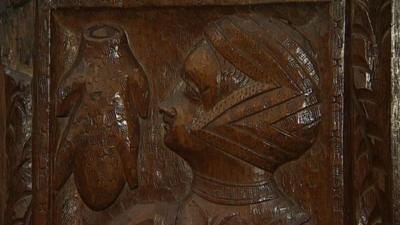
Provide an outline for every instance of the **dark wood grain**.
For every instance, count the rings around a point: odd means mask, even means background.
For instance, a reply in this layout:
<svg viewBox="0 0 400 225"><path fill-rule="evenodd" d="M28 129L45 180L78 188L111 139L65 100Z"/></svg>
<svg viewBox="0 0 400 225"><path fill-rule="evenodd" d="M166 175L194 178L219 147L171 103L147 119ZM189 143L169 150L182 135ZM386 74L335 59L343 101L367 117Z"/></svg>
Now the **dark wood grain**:
<svg viewBox="0 0 400 225"><path fill-rule="evenodd" d="M391 42L390 28L391 16L391 1L353 1L351 5L351 33L348 45L350 58L349 71L351 75L348 80L350 89L348 94L349 108L349 128L352 134L350 142L352 170L348 172L351 177L352 189L351 198L354 215L351 222L358 224L393 224L393 209L390 203L392 188L392 183L390 175L392 173L390 143L390 115L389 110L390 106Z"/></svg>
<svg viewBox="0 0 400 225"><path fill-rule="evenodd" d="M0 109L0 161L2 169L0 191L0 225L20 224L45 225L259 225L357 225L395 225L398 214L397 194L398 158L396 152L396 96L390 96L397 91L393 79L391 43L392 1L332 0L204 0L194 1L172 0L59 0L9 1L0 3L0 25L1 63L5 66L0 81L0 103L4 104Z"/></svg>
<svg viewBox="0 0 400 225"><path fill-rule="evenodd" d="M8 189L5 182L6 178L6 157L4 157L6 154L6 107L5 99L6 101L5 88L5 80L4 69L1 64L0 69L1 76L0 74L0 156L1 154L0 161L1 168L0 179L1 180L0 187L0 223L4 225L5 219L5 214L7 194Z"/></svg>
<svg viewBox="0 0 400 225"><path fill-rule="evenodd" d="M2 122L0 126L2 130L0 143L1 149L1 165L0 224L31 224L32 174L31 127L32 113L31 83L32 73L32 56L34 25L34 19L29 19L34 17L34 1L2 1L0 9L0 18L1 24L0 28L1 56L1 74L0 97L2 102L0 107L1 120Z"/></svg>
<svg viewBox="0 0 400 225"><path fill-rule="evenodd" d="M19 224L30 224L32 213L31 207L32 195L32 146L31 140L32 128L31 124L32 120L32 104L30 80L31 76L13 71L9 69L5 69L5 89L6 103L5 107L6 129L6 164L5 164L7 195L6 200L5 219L4 224L10 225Z"/></svg>
<svg viewBox="0 0 400 225"><path fill-rule="evenodd" d="M85 200L84 192L80 189L76 175L65 183L55 195L56 221L70 219L76 223L83 221L94 223L101 221L111 221L120 215L143 213L153 220L157 213L152 211L132 212L130 208L144 201L149 201L156 205L163 201L178 201L177 220L181 223L189 223L182 218L196 217L193 213L201 213L205 209L194 210L190 204L201 204L202 208L212 207L221 213L206 215L205 220L215 219L221 223L252 222L259 225L263 220L280 222L285 224L318 223L325 222L334 224L336 213L340 212L340 208L332 208L331 201L340 201L340 190L343 184L335 184L340 175L331 176L334 171L340 170L340 150L330 151L330 145L323 142L332 136L330 121L338 122L339 117L332 117L332 106L327 99L333 98L334 92L319 93L322 88L332 90L338 88L329 77L333 77L334 60L330 54L329 48L321 48L329 41L330 33L328 28L322 34L317 27L330 27L333 21L324 19L323 14L329 12L329 5L265 5L252 8L240 7L177 8L113 10L61 10L53 12L52 52L65 52L52 56L54 73L57 85L64 85L61 78L76 68L86 72L85 66L76 66L83 60L92 61L82 54L85 44L85 33L94 26L120 27L126 35L132 53L143 69L149 82L150 94L149 117L140 119L141 126L139 158L139 186L135 191L125 187L111 205L99 211ZM159 108L168 113L173 104L201 101L190 105L178 115L184 123L176 135L169 136L174 140L164 144L163 115L159 113ZM311 128L297 134L300 138L290 138L276 129L292 129L295 134L297 117L304 112L309 115L299 120L310 124ZM263 216L251 215L249 205L265 212ZM91 53L103 60L122 60L96 53ZM70 208L58 208L73 203L81 208L77 211ZM184 91L184 81L198 83ZM207 93L199 99L197 91L207 88ZM241 212L242 217L228 219L224 217ZM193 150L185 150L180 141L193 146ZM265 127L256 128L255 121L262 122L265 118ZM164 223L173 223L164 215L158 215ZM200 154L187 154L193 151L205 151L204 155ZM241 53L230 49L227 45L234 45ZM274 210L273 205L285 210L280 213ZM301 21L295 20L297 14L305 16ZM332 74L324 79L319 78L320 74ZM329 165L321 166L324 160L331 160ZM52 90L56 93L61 88L54 86ZM222 35L234 37L231 42ZM238 124L225 126L231 120ZM129 223L139 222L133 216ZM173 94L189 96L175 98ZM83 81L76 80L77 88ZM307 74L302 77L289 74ZM100 80L99 87L107 85ZM215 188L223 190L221 196ZM293 60L288 59L287 55L293 55ZM127 119L128 125L135 120ZM84 131L75 130L82 136ZM81 197L69 199L76 194ZM165 118L167 127L170 118ZM196 15L196 19L191 19L190 15ZM207 196L200 192L211 192ZM251 49L261 49L253 53ZM130 63L130 67L134 70L134 64ZM235 208L229 205L242 205ZM193 125L193 118L198 118ZM211 128L205 128L210 123Z"/></svg>
<svg viewBox="0 0 400 225"><path fill-rule="evenodd" d="M391 124L392 164L393 168L392 179L393 185L392 185L393 217L393 224L398 224L400 221L400 206L399 202L400 196L400 192L398 191L400 188L399 176L400 174L399 152L394 150L399 148L399 142L400 138L399 133L400 129L399 124L399 84L399 75L400 57L398 57L400 54L399 46L400 42L400 28L399 30L400 20L399 1L393 1L392 4L393 11L392 12L392 17L391 40L392 44L391 46L392 58L391 63L392 61L391 69L392 67L391 78L391 92L392 96L391 109Z"/></svg>

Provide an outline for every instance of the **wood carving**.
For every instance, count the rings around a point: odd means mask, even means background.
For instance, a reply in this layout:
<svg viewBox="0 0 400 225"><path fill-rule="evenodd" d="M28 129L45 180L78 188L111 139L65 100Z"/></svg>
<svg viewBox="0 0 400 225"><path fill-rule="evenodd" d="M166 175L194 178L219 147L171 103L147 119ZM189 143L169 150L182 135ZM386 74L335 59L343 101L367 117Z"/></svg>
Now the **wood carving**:
<svg viewBox="0 0 400 225"><path fill-rule="evenodd" d="M296 8L290 4L264 5L252 8L236 6L226 7L182 8L178 7L106 9L56 9L51 13L50 68L51 73L49 90L49 103L41 102L36 115L50 115L50 136L49 157L53 160L48 168L43 161L39 161L51 174L51 198L43 198L47 190L41 191L42 206L50 208L39 212L51 224L93 225L98 224L163 224L167 225L196 224L340 224L340 207L342 184L337 182L342 176L336 172L341 170L341 138L336 138L335 146L329 141L340 120L333 113L332 100L341 87L335 84L336 74L333 64L340 66L331 55L335 45L330 45L332 21L324 17L330 10L330 4L301 4ZM110 104L118 91L124 108L121 115L127 126L128 135L116 132L118 121L113 115L116 107ZM98 159L104 149L116 146L127 137L138 145L132 150L125 145L108 152L118 160ZM131 166L128 172L135 171L136 183L132 190L126 166ZM114 47L114 33L123 39ZM123 156L127 153L134 153L135 161ZM35 134L46 135L45 124L38 121L44 132ZM139 76L129 74L139 67ZM46 151L42 147L40 157L46 158ZM147 111L145 116L141 115L142 104ZM44 185L46 176L37 176ZM124 56L129 49L129 60ZM106 46L99 40L108 40Z"/></svg>
<svg viewBox="0 0 400 225"><path fill-rule="evenodd" d="M31 208L32 190L32 152L31 139L32 105L31 88L32 56L34 25L34 19L26 19L34 17L34 1L5 0L0 2L0 77L0 145L0 225L26 225L31 224L32 212Z"/></svg>
<svg viewBox="0 0 400 225"><path fill-rule="evenodd" d="M181 205L177 221L178 225L274 224L310 224L310 216L285 197L277 187L272 176L278 167L302 156L314 143L318 134L321 112L319 106L319 74L309 42L297 31L289 25L281 21L256 14L242 16L229 16L211 24L206 30L204 36L186 58L182 73L182 83L175 95L161 104L160 110L163 115L165 134L165 144L188 162L193 171L192 193Z"/></svg>
<svg viewBox="0 0 400 225"><path fill-rule="evenodd" d="M58 139L55 163L55 184L57 191L61 188L73 172L76 185L83 200L87 205L96 210L104 209L112 203L119 195L126 181L131 189L137 187L137 157L140 140L140 125L139 116L143 118L147 116L149 97L149 90L147 78L142 68L131 52L123 30L115 24L93 24L84 30L82 40L77 58L71 69L59 79L56 115L61 131Z"/></svg>
<svg viewBox="0 0 400 225"><path fill-rule="evenodd" d="M391 1L368 1L358 0L352 2L352 28L351 39L352 85L351 94L353 137L352 142L354 162L354 169L351 174L355 177L353 197L355 209L353 224L371 225L386 224L391 224L391 207L388 203L391 196L390 165L389 124L388 114L389 107L387 99L389 98L390 58L390 45Z"/></svg>
<svg viewBox="0 0 400 225"><path fill-rule="evenodd" d="M10 14L10 20L2 19L1 52L2 61L10 70L31 72L32 35L24 29L34 25L23 16L35 12L35 47L33 87L32 186L28 185L30 143L18 126L29 113L25 102L11 103L12 95L7 95L7 157L20 157L23 161L0 158L12 166L23 165L20 170L7 170L7 188L16 192L0 190L1 197L7 196L6 214L4 200L0 201L0 208L8 224L26 224L41 225L65 224L78 225L295 225L313 224L336 225L393 225L395 191L392 177L399 174L391 163L395 153L390 151L390 28L392 1L364 0L302 0L152 0L146 1L112 0L38 0L32 5L23 0L7 0L0 12ZM29 87L15 84L7 83L7 88L13 87L21 97ZM17 11L20 5L37 7L29 12ZM22 23L18 33L7 33Z"/></svg>
<svg viewBox="0 0 400 225"><path fill-rule="evenodd" d="M32 59L34 27L34 20L35 12L34 8L35 4L34 0L26 1L28 0L12 0L14 1L5 0L0 2L0 33L1 51L0 55L2 64L11 69L18 72L32 76L33 64Z"/></svg>
<svg viewBox="0 0 400 225"><path fill-rule="evenodd" d="M397 120L390 130L390 98L398 104L397 96L390 96L390 74L399 72L390 65L392 55L391 42L392 0L197 0L30 0L2 0L0 4L0 60L5 69L0 75L0 179L0 225L267 225L393 225L399 220L398 183L394 178L399 176L398 155L394 148L398 141L390 139L399 125ZM392 115L397 116L399 106L394 104ZM392 36L398 36L398 26Z"/></svg>
<svg viewBox="0 0 400 225"><path fill-rule="evenodd" d="M31 104L31 95L30 80L28 75L22 75L12 71L7 71L13 75L6 76L6 94L7 98L6 105L7 112L6 117L6 132L7 178L7 186L8 194L5 215L5 225L29 225L31 221L32 178L32 162L31 139L31 121L32 117Z"/></svg>

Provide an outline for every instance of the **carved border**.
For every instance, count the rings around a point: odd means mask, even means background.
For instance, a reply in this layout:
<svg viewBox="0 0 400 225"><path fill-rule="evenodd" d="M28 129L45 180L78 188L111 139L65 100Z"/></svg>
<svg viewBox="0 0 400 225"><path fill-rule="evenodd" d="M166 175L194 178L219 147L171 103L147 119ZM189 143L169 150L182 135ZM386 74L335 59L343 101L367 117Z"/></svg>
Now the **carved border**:
<svg viewBox="0 0 400 225"><path fill-rule="evenodd" d="M392 199L393 205L393 224L400 224L400 0L392 0L392 15L391 46L392 63L391 80L392 87L391 88L392 97L391 110L391 141L393 171L392 175L393 185Z"/></svg>
<svg viewBox="0 0 400 225"><path fill-rule="evenodd" d="M351 166L348 172L349 179L347 185L350 188L348 202L351 209L351 217L347 223L352 224L393 224L392 213L393 202L390 196L392 189L391 164L390 160L391 150L389 145L390 139L389 134L389 105L390 63L390 38L390 14L391 0L373 1L354 0L349 4L349 21L347 63L346 71L348 75L347 84L349 106L347 111L349 132L350 139L348 145L350 149L346 155ZM360 85L359 77L365 77L366 84Z"/></svg>
<svg viewBox="0 0 400 225"><path fill-rule="evenodd" d="M5 136L6 124L5 92L5 76L4 69L3 65L0 64L0 172L0 179L1 181L5 181L6 179L6 157L4 157L6 153L6 140ZM6 194L7 189L6 182L1 182L0 181L0 224L4 224L5 222L4 218L4 214L6 206L7 192Z"/></svg>
<svg viewBox="0 0 400 225"><path fill-rule="evenodd" d="M333 127L331 137L332 156L331 161L335 164L331 167L334 168L332 172L333 181L332 198L332 204L334 224L339 225L344 224L344 215L345 217L344 208L345 207L344 200L344 166L343 162L344 156L343 128L344 114L344 62L345 18L345 0L334 0L331 5L331 15L333 22L333 37L331 41L332 50L333 80L332 80L334 96L332 98L332 117L331 126Z"/></svg>
<svg viewBox="0 0 400 225"><path fill-rule="evenodd" d="M132 0L94 0L88 1L82 0L78 1L66 0L59 0L57 1L53 1L52 8L60 8L83 7L101 7L124 8L138 7L165 6L203 6L218 5L222 6L235 5L254 5L259 4L282 3L290 3L321 2L334 2L334 0L203 0L199 1L195 0L146 0L142 1Z"/></svg>
<svg viewBox="0 0 400 225"><path fill-rule="evenodd" d="M30 0L4 0L0 2L0 40L1 44L0 75L0 224L7 224L19 222L24 223L29 223L31 212L29 204L30 204L31 190L21 178L21 174L30 176L32 171L29 167L31 160L29 155L25 155L23 166L18 169L9 169L17 164L23 161L10 161L10 147L6 136L10 135L8 132L12 123L16 122L8 118L14 103L20 106L28 103L29 99L21 99L30 95L30 86L32 74L32 54L33 40L32 35L34 31L32 18L34 18L34 1ZM9 85L14 82L22 89L16 90L16 86L11 87L15 92L11 94ZM26 192L12 192L16 186L21 188L23 185ZM25 150L30 151L29 141L24 143ZM17 99L12 105L10 99L11 95ZM18 209L24 212L17 215L13 209ZM24 120L29 124L31 120ZM25 130L26 134L32 131ZM20 151L15 151L19 155ZM21 214L24 218L20 217ZM23 107L20 108L29 109Z"/></svg>
<svg viewBox="0 0 400 225"><path fill-rule="evenodd" d="M32 222L33 225L49 225L51 220L51 215L50 210L52 205L50 188L51 180L51 160L50 135L50 80L51 76L50 69L50 53L51 11L48 0L36 0L36 19L35 28L34 73L32 84L32 93L33 103L32 108L33 112L32 133L32 150L33 156L32 169L32 190L33 188L32 211L33 215Z"/></svg>
<svg viewBox="0 0 400 225"><path fill-rule="evenodd" d="M31 188L31 175L32 171L31 164L31 118L31 75L16 71L4 66L4 73L1 78L4 79L6 103L4 108L5 130L6 140L4 145L5 149L1 156L6 161L3 162L5 175L4 183L6 190L4 198L5 204L5 208L1 211L3 218L3 224L30 224L31 218L31 199L32 195Z"/></svg>
<svg viewBox="0 0 400 225"><path fill-rule="evenodd" d="M144 6L175 6L228 5L241 5L275 3L305 2L331 2L330 7L330 12L333 25L332 33L334 37L331 41L332 50L332 65L333 67L332 88L335 94L331 100L332 106L332 121L330 121L334 127L331 134L331 146L333 154L331 155L334 169L331 171L333 179L333 187L331 196L332 204L332 216L335 220L333 225L343 225L345 216L343 210L345 206L344 203L343 154L343 150L344 88L344 42L345 8L345 0L240 0L211 0L197 1L179 0L172 4L173 1L161 0L135 1L122 0L109 2L119 2L120 4L109 3L108 5L102 1L100 5L95 1L90 1L93 5L71 4L62 4L61 0L57 1L47 0L36 0L35 46L34 63L34 74L32 83L33 95L33 132L32 136L33 140L32 146L33 158L33 195L32 206L33 214L32 225L51 225L53 205L53 194L51 189L53 165L52 159L53 157L52 147L50 145L51 135L49 131L52 129L50 121L52 96L50 95L51 63L50 53L51 33L51 16L52 10L73 7L82 8L94 6L99 7L113 7L128 8ZM81 3L85 1L77 1Z"/></svg>

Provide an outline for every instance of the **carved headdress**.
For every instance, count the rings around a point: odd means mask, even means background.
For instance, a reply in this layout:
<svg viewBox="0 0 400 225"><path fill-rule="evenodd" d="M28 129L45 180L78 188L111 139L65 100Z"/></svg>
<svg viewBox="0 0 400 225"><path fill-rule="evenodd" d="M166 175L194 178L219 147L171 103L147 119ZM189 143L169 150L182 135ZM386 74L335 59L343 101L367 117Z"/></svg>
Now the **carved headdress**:
<svg viewBox="0 0 400 225"><path fill-rule="evenodd" d="M220 71L217 77L216 103L211 110L201 114L193 123L191 127L191 132L219 150L253 165L268 171L273 172L282 164L300 157L315 142L318 127L321 117L319 102L319 78L318 71L310 45L303 35L290 25L277 19L269 18L254 14L239 16L232 16L226 17L214 23L206 29L205 38L213 50L219 63Z"/></svg>

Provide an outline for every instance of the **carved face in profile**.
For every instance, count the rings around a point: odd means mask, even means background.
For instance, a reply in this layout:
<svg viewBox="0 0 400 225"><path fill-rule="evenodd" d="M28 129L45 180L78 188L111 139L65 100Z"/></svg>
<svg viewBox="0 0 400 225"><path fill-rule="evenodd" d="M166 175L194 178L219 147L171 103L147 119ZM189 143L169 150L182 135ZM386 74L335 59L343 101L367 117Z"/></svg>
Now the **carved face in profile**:
<svg viewBox="0 0 400 225"><path fill-rule="evenodd" d="M164 140L166 145L184 158L191 166L195 173L228 181L240 181L247 177L251 181L257 181L274 172L280 165L300 157L315 142L321 117L318 93L319 78L311 49L306 39L297 31L284 22L255 15L242 16L231 16L218 21L207 28L203 38L188 55L185 61L181 75L182 81L176 88L173 96L161 104L165 130ZM229 174L220 174L224 172L230 171Z"/></svg>
<svg viewBox="0 0 400 225"><path fill-rule="evenodd" d="M181 83L177 87L175 95L165 102L168 106L162 108L165 132L165 143L172 148L189 148L193 143L189 133L190 127L197 114L203 111L209 110L212 107L216 97L216 79L218 71L217 59L207 43L202 41L188 57L185 63L181 77L182 79Z"/></svg>

